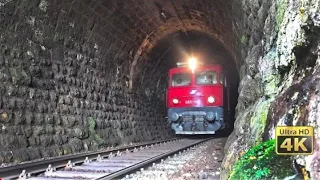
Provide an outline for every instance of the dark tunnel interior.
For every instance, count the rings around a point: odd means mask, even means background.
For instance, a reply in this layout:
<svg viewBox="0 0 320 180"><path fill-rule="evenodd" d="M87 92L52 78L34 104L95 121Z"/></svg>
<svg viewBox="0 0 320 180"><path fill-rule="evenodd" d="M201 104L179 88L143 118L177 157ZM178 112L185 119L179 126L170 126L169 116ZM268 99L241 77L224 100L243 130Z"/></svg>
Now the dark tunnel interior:
<svg viewBox="0 0 320 180"><path fill-rule="evenodd" d="M231 105L230 103L231 110L230 115L231 121L234 122L235 108L237 104L239 79L239 73L237 69L235 61L230 54L219 41L202 32L196 31L181 31L183 30L167 35L158 41L152 50L150 51L148 59L151 62L144 65L147 70L145 76L158 77L158 79L150 79L149 82L142 79L141 77L140 82L143 82L144 86L153 89L154 86L160 94L165 106L165 90L168 84L168 80L167 75L170 68L177 67L176 62L186 62L190 56L197 57L197 60L206 64L221 64L226 71L227 80L229 83ZM154 76L154 74L159 74L159 76ZM160 82L162 86L158 86ZM233 123L232 124L233 129Z"/></svg>

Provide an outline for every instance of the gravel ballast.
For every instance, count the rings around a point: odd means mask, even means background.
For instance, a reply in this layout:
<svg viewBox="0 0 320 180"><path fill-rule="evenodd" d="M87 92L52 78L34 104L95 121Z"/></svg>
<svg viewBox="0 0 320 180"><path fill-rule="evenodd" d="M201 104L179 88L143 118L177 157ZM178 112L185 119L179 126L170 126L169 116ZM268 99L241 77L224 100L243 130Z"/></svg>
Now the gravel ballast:
<svg viewBox="0 0 320 180"><path fill-rule="evenodd" d="M186 151L163 160L161 163L154 164L153 166L141 171L128 175L123 179L139 180L146 179L177 180L183 179L186 180L197 179L220 180L220 168L223 158L223 148L227 138L216 138L195 147L191 148Z"/></svg>

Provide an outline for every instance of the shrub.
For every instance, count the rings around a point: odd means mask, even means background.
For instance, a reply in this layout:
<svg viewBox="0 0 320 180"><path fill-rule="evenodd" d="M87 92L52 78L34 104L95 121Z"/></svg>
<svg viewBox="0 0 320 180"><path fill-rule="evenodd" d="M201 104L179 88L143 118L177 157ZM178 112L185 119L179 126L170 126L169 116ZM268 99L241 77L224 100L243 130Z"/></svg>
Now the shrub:
<svg viewBox="0 0 320 180"><path fill-rule="evenodd" d="M246 152L239 160L234 167L232 172L230 175L229 180L244 180L273 179L283 179L286 177L294 175L295 173L291 165L291 160L290 156L277 155L275 151L275 140L268 140L270 141L263 142L253 147Z"/></svg>

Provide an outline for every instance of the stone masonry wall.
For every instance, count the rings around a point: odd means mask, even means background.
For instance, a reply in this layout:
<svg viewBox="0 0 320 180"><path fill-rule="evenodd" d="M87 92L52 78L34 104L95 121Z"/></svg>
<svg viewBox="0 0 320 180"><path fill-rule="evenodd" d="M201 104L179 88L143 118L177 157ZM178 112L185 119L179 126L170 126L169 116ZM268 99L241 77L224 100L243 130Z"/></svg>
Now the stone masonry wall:
<svg viewBox="0 0 320 180"><path fill-rule="evenodd" d="M0 146L0 163L17 162L69 154L89 150L94 150L100 147L113 146L135 142L147 141L166 138L170 136L169 130L164 119L165 113L162 99L148 98L142 86L137 86L134 93L129 91L127 85L127 77L131 61L130 50L136 49L136 45L125 36L114 36L116 32L111 33L112 29L106 26L106 22L101 17L86 9L81 4L70 1L17 1L9 1L0 4ZM159 89L164 89L163 85Z"/></svg>

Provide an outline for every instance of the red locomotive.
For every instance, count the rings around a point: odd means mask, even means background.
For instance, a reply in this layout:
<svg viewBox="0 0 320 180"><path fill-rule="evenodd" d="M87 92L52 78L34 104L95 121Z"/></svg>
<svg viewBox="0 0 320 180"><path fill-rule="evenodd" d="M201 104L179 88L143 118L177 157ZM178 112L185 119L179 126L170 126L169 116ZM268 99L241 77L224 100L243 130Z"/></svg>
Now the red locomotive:
<svg viewBox="0 0 320 180"><path fill-rule="evenodd" d="M229 108L227 84L224 71L221 65L205 65L201 64L197 66L195 58L191 58L189 62L189 67L186 67L187 63L177 63L178 67L169 70L169 86L167 90L167 98L168 120L176 134L213 134L217 131L225 128L224 110L228 113Z"/></svg>

